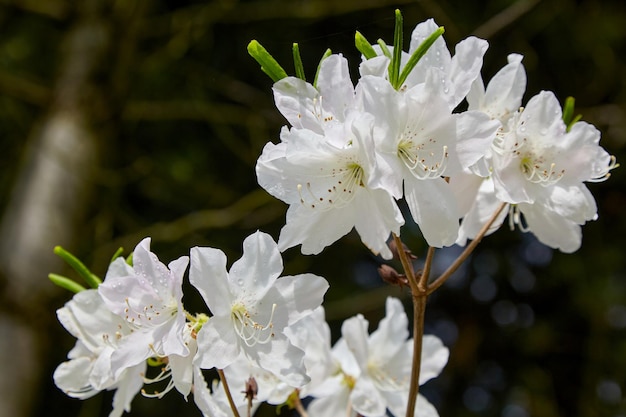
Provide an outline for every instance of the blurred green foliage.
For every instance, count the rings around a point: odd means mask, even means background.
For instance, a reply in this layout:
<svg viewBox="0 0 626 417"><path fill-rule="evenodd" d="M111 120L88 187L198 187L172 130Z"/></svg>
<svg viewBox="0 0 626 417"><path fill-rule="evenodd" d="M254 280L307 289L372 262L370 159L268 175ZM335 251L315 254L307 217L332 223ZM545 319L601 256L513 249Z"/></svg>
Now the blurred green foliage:
<svg viewBox="0 0 626 417"><path fill-rule="evenodd" d="M312 78L319 58L328 47L349 57L354 77L360 59L353 42L356 29L372 41L380 37L392 42L395 7L402 9L407 37L415 24L431 17L446 28L445 38L450 48L472 33L487 38L490 44L482 72L487 80L506 62L507 53L523 53L529 80L525 101L541 90L553 90L560 99L576 96L577 111L602 131L604 147L624 162L626 137L626 7L624 2L584 0L490 0L479 3L458 0L393 2L384 0L241 0L189 1L157 0L147 2L138 22L135 51L124 66L101 68L103 85L114 79L126 85L126 93L107 104L112 110L103 135L89 217L79 232L76 254L102 276L110 257L120 245L130 251L143 236L153 237L153 250L166 261L184 254L194 245L223 248L231 262L240 256L242 238L260 228L276 237L284 221L285 205L269 196L256 185L254 164L266 141L276 141L284 121L272 103L271 82L246 53L246 44L255 38L272 53L288 72L293 73L291 44L298 41L307 77ZM428 302L426 331L440 335L451 351L451 360L441 376L422 389L443 416L527 417L626 416L626 280L625 173L619 167L608 182L589 185L599 205L599 219L583 227L583 248L569 256L545 248L529 236L504 229L486 239L466 266ZM7 1L0 5L0 210L8 200L32 130L48 110L64 37L75 17L70 1L33 2ZM336 339L342 319L362 311L374 327L384 313L384 297L395 294L408 302L406 291L384 287L375 271L379 260L370 255L352 234L317 256L304 258L295 248L285 253L286 273L315 272L331 281L326 306ZM109 414L111 394L104 394L83 402L65 397L48 378L40 389L39 415L95 417ZM136 398L132 416L200 415L192 405L172 392L163 400ZM49 376L75 342L59 325L48 330L57 343L49 355ZM406 226L402 237L420 257L425 249L414 226ZM131 11L135 2L111 1L110 30L117 30L114 17ZM455 248L436 253L436 264L444 268ZM49 305L50 316L71 295L65 293ZM203 308L189 288L185 300L199 311ZM264 407L258 415L276 415L273 409ZM119 38L115 48L128 47Z"/></svg>

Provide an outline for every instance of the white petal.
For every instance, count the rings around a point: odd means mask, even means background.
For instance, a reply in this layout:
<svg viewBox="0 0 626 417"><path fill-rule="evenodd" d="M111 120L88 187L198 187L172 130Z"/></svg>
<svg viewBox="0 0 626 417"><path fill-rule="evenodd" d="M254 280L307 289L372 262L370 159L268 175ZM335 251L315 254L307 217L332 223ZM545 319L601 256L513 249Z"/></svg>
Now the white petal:
<svg viewBox="0 0 626 417"><path fill-rule="evenodd" d="M267 305L277 304L277 306L274 316L274 327L281 331L286 326L294 323L307 315L311 314L313 310L320 306L323 300L325 294L329 287L328 283L324 278L311 274L302 274L297 276L286 276L276 280L275 284L262 301ZM259 322L264 322L262 318Z"/></svg>
<svg viewBox="0 0 626 417"><path fill-rule="evenodd" d="M225 412L217 403L212 396L202 373L198 367L194 367L193 371L194 373L194 402L205 417L229 417L229 413Z"/></svg>
<svg viewBox="0 0 626 417"><path fill-rule="evenodd" d="M233 297L230 291L226 269L227 257L220 249L195 247L191 251L190 282L200 293L213 315L220 316L229 316L231 311L231 301Z"/></svg>
<svg viewBox="0 0 626 417"><path fill-rule="evenodd" d="M433 335L424 335L422 341L422 347L421 366L419 380L420 386L429 380L439 375L449 359L449 352L448 348L444 346L441 340L437 337Z"/></svg>
<svg viewBox="0 0 626 417"><path fill-rule="evenodd" d="M354 101L354 88L349 74L348 61L342 56L337 54L333 54L322 61L320 70L317 82L317 86L320 93L323 107L328 112L340 121L344 121L346 112L352 105Z"/></svg>
<svg viewBox="0 0 626 417"><path fill-rule="evenodd" d="M71 397L82 399L90 398L101 391L93 388L89 382L89 378L92 367L92 359L87 357L82 357L61 363L56 369L53 374L54 381L58 388L62 390L67 395Z"/></svg>
<svg viewBox="0 0 626 417"><path fill-rule="evenodd" d="M131 402L143 386L146 366L145 364L141 364L134 367L127 369L120 379L113 400L113 408L108 417L118 417L122 415L123 411L130 412L130 406Z"/></svg>
<svg viewBox="0 0 626 417"><path fill-rule="evenodd" d="M347 346L361 368L363 370L367 368L367 362L369 357L368 340L368 321L360 314L344 321L341 328L342 336Z"/></svg>
<svg viewBox="0 0 626 417"><path fill-rule="evenodd" d="M451 246L457 238L459 229L458 220L460 216L456 204L456 200L448 184L441 178L422 180L406 176L405 181L405 197L413 218L420 228L424 237L430 246L437 247Z"/></svg>
<svg viewBox="0 0 626 417"><path fill-rule="evenodd" d="M215 368L222 369L237 359L241 350L240 345L240 339L235 332L230 316L225 317L217 316L212 316L197 334L198 351L194 363L202 369L208 369Z"/></svg>
<svg viewBox="0 0 626 417"><path fill-rule="evenodd" d="M388 297L386 301L386 315L380 322L377 329L369 337L369 348L371 357L376 358L376 362L381 365L386 364L402 347L409 335L408 326L408 319L402 303L397 298Z"/></svg>
<svg viewBox="0 0 626 417"><path fill-rule="evenodd" d="M318 118L313 110L314 106L314 101L319 93L312 85L296 77L287 77L275 83L273 87L275 103L278 109L289 122L293 126L299 128L306 128L315 130L321 134L321 127Z"/></svg>
<svg viewBox="0 0 626 417"><path fill-rule="evenodd" d="M301 205L291 205L287 212L285 225L281 230L279 238L278 245L281 251L302 243L302 253L306 255L311 254L318 254L326 247L333 243L346 234L354 227L354 211L347 207L330 211L321 212Z"/></svg>
<svg viewBox="0 0 626 417"><path fill-rule="evenodd" d="M472 111L468 111L460 114L456 115L457 141L455 154L458 159L458 167L464 169L468 168L486 155L492 143L500 124L497 120L492 120L484 113ZM455 174L450 163L449 170L445 172L451 176Z"/></svg>
<svg viewBox="0 0 626 417"><path fill-rule="evenodd" d="M363 189L355 198L354 204L358 207L355 211L355 227L360 236L363 243L376 255L380 254L384 259L391 259L392 255L386 243L391 233L400 234L400 228L404 223L404 219L393 197L383 189L375 189L373 190Z"/></svg>
<svg viewBox="0 0 626 417"><path fill-rule="evenodd" d="M258 231L244 239L243 245L243 256L233 264L229 272L229 284L234 295L239 295L243 293L252 294L258 299L262 298L279 276L283 269L282 257L275 242L271 236L262 232Z"/></svg>
<svg viewBox="0 0 626 417"><path fill-rule="evenodd" d="M557 99L552 92L542 91L530 99L520 116L517 129L519 137L536 137L559 138L565 133L565 125L562 119L562 113L560 105Z"/></svg>
<svg viewBox="0 0 626 417"><path fill-rule="evenodd" d="M244 346L245 355L255 361L257 365L266 370L271 372L281 380L293 387L302 387L311 380L306 374L306 369L304 365L304 352L290 343L285 337L282 338L274 338L270 342L263 344L258 344L251 348Z"/></svg>
<svg viewBox="0 0 626 417"><path fill-rule="evenodd" d="M488 44L485 40L474 37L470 37L456 44L455 51L455 55L451 60L449 73L450 83L450 96L449 100L450 108L453 109L459 104L468 93L473 82L479 76L483 61L483 56L488 48Z"/></svg>
<svg viewBox="0 0 626 417"><path fill-rule="evenodd" d="M526 88L526 75L522 62L521 64L522 56L517 54L512 54L508 56L509 63L496 73L488 84L481 110L485 111L492 117L502 120L519 109L522 103L522 98Z"/></svg>
<svg viewBox="0 0 626 417"><path fill-rule="evenodd" d="M350 396L353 409L362 415L374 417L385 417L386 403L385 399L377 388L372 380L365 377L363 377L358 379Z"/></svg>
<svg viewBox="0 0 626 417"><path fill-rule="evenodd" d="M581 227L577 224L549 210L543 209L538 205L519 204L518 207L523 214L529 230L543 243L548 246L560 250L565 253L573 253L581 246L582 234Z"/></svg>

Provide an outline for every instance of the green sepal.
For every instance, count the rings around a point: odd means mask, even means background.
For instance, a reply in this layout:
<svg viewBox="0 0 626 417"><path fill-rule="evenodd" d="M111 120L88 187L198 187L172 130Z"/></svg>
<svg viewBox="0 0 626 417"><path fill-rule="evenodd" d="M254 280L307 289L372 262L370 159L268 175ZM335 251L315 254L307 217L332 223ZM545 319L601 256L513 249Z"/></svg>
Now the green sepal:
<svg viewBox="0 0 626 417"><path fill-rule="evenodd" d="M439 27L427 38L423 41L413 53L410 57L399 76L395 85L393 85L396 90L400 89L404 83L411 72L415 67L421 58L425 55L428 50L434 43L445 31L444 27Z"/></svg>
<svg viewBox="0 0 626 417"><path fill-rule="evenodd" d="M574 112L575 100L572 96L566 98L563 109L563 113L562 118L566 126L566 131L570 131L571 127L582 118L581 114L574 116Z"/></svg>
<svg viewBox="0 0 626 417"><path fill-rule="evenodd" d="M97 288L101 284L102 280L97 276L90 271L80 260L60 246L56 246L54 249L55 254L60 257L74 269L85 281L91 288Z"/></svg>
<svg viewBox="0 0 626 417"><path fill-rule="evenodd" d="M121 256L124 250L123 247L119 247L112 257L110 262L112 263L114 260Z"/></svg>
<svg viewBox="0 0 626 417"><path fill-rule="evenodd" d="M371 44L360 32L356 31L355 36L355 45L357 49L366 59L370 59L378 56Z"/></svg>
<svg viewBox="0 0 626 417"><path fill-rule="evenodd" d="M320 60L316 70L316 73L314 79L313 85L316 89L317 88L317 84L318 78L321 68L322 62L332 54L332 53L331 49L327 49L324 53Z"/></svg>
<svg viewBox="0 0 626 417"><path fill-rule="evenodd" d="M388 47L386 43L382 39L378 39L377 44L380 46L382 51L384 55L390 59L392 58L391 52Z"/></svg>
<svg viewBox="0 0 626 417"><path fill-rule="evenodd" d="M66 277L51 273L48 276L51 282L60 287L74 293L78 293L82 291L86 290L86 288L74 281Z"/></svg>
<svg viewBox="0 0 626 417"><path fill-rule="evenodd" d="M390 83L397 89L397 83L400 73L401 62L403 47L403 19L400 10L396 9L395 14L394 46L393 53L388 69L389 79Z"/></svg>
<svg viewBox="0 0 626 417"><path fill-rule="evenodd" d="M293 43L292 49L296 76L297 77L305 81L306 81L306 79L304 71L304 67L302 62L298 44L297 43Z"/></svg>
<svg viewBox="0 0 626 417"><path fill-rule="evenodd" d="M126 259L126 263L130 266L132 267L133 265L133 253L130 253Z"/></svg>
<svg viewBox="0 0 626 417"><path fill-rule="evenodd" d="M261 70L265 73L275 82L287 77L288 76L286 72L261 44L257 40L253 40L247 45L247 50L250 56L256 60L261 66Z"/></svg>

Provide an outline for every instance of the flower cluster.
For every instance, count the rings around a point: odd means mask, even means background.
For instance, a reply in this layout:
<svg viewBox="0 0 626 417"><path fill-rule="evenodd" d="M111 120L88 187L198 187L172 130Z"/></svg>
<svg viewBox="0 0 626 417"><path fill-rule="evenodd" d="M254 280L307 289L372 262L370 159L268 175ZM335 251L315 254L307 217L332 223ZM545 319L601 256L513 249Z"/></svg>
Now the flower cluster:
<svg viewBox="0 0 626 417"><path fill-rule="evenodd" d="M303 254L317 254L355 228L370 251L391 260L394 247L406 273L401 275L388 266L381 275L410 288L415 304L425 306L427 296L446 280L445 274L429 284L430 251L418 282L409 260L410 250L400 254L400 228L406 221L398 203L402 199L430 248L462 244L498 229L508 214L510 226L534 233L542 243L569 253L580 248L582 224L597 217L595 201L584 183L605 180L617 162L600 145L598 129L572 116L573 103L567 101L564 112L553 93L542 91L523 105L526 77L520 54L510 54L507 64L485 85L480 74L488 43L472 36L458 43L452 56L441 36L444 30L430 20L417 24L407 53L403 49L398 24L393 48L380 41L374 46L357 33L357 46L363 55L356 84L351 80L348 61L340 54L326 54L312 84L297 69L298 77L290 77L259 48L255 57L275 82L273 89L276 106L290 124L280 131L280 143L267 143L256 165L257 180L264 189L290 206L277 243L268 235L258 231L244 240L242 257L227 268L226 255L219 249L198 247L166 266L151 252L149 237L138 244L131 259L114 258L104 280L85 290L61 277L59 284L78 293L57 312L60 322L78 341L54 374L55 384L70 396L85 399L103 390L116 390L111 416L121 416L137 393L158 398L175 389L186 398L191 393L203 415L219 417L253 412L260 402L293 405L303 416L320 417L342 415L373 417L412 415L436 417L438 412L416 389L440 373L448 358L448 350L436 336L423 336L423 309L414 316L415 334L409 335L408 320L400 300L388 298L385 316L374 333L368 334L368 322L361 314L344 321L340 338L333 346L321 303L329 283L313 274L282 277L282 251L299 244ZM201 294L209 312L190 314L183 304L182 282L189 265L189 282ZM206 381L207 370L216 370L220 380ZM306 413L299 398L311 398Z"/></svg>
<svg viewBox="0 0 626 417"><path fill-rule="evenodd" d="M526 78L521 55L512 54L507 65L498 72L485 89L480 73L488 42L471 36L458 44L452 57L442 37L437 37L424 54L424 45L437 35L438 27L432 19L417 25L412 34L409 51L398 54L390 47L365 49L358 82L354 86L349 75L347 60L338 53L322 60L314 85L296 77L284 77L273 86L276 106L291 125L282 129L279 143L266 145L256 167L259 184L274 196L290 205L278 243L282 249L301 244L303 254L317 254L354 228L369 249L387 259L392 257L386 243L391 233L398 235L404 219L395 201L403 198L428 244L436 248L463 243L474 237L501 203L508 204L510 224L532 232L545 244L566 252L576 251L581 241L580 225L596 217L596 203L583 182L605 180L616 163L614 159L598 145L600 134L592 125L582 122L567 124L555 95L544 91L530 99L525 107L521 107ZM406 75L404 79L393 76L394 59ZM468 104L467 111L454 112L465 98ZM496 230L506 217L506 209L491 229ZM411 58L422 54L417 63Z"/></svg>
<svg viewBox="0 0 626 417"><path fill-rule="evenodd" d="M192 392L196 404L205 416L232 416L226 393L216 380L209 389L202 370L217 369L224 372L227 381L239 394L252 377L257 388L251 406L253 410L261 402L283 404L293 395L315 397L310 415L325 416L324 408L347 409L348 399L352 397L352 408L363 415L383 416L387 407L393 411L403 404L402 398L408 396L407 379L412 356L408 344L407 318L400 302L394 298L387 301L387 316L374 334L367 338L367 323L361 315L344 322L342 338L331 351L330 333L321 303L328 286L323 278L310 274L279 277L282 271L282 259L276 244L269 235L257 231L244 241L243 256L226 271L226 255L220 249L195 247L191 249L189 280L200 293L210 312L193 315L186 311L182 303L182 280L190 258L183 256L166 266L149 250L150 238L144 239L134 250L131 265L121 256L112 262L104 280L97 288L80 291L57 312L60 322L78 341L68 356L69 360L59 365L54 374L55 384L70 396L85 399L103 390L116 390L111 416L121 416L137 393L158 398L175 389L186 398ZM433 345L424 360L431 363L423 381L438 375L447 360L447 350L435 336L428 336L424 342ZM243 414L248 404L245 397L238 395L233 400ZM164 388L160 391L148 388L158 384ZM156 367L155 376L149 376L152 367Z"/></svg>

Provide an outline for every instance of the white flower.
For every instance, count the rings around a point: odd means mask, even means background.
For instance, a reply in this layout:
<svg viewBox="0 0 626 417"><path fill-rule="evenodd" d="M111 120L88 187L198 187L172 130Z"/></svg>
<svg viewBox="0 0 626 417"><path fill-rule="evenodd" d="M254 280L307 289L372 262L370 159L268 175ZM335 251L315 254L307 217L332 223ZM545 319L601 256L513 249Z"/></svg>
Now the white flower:
<svg viewBox="0 0 626 417"><path fill-rule="evenodd" d="M465 172L450 178L450 184L453 189L458 200L461 213L465 213L459 231L457 244L464 245L468 239L473 239L484 225L491 217L501 202L496 196L493 182L491 160L492 152L490 148L485 156ZM469 110L477 110L485 113L491 118L502 123L496 135L503 136L509 127L509 119L516 114L521 105L526 85L526 75L522 62L522 55L512 54L508 56L508 64L496 73L485 88L481 77L477 78L467 96ZM508 212L504 210L492 225L487 234L493 233L499 228Z"/></svg>
<svg viewBox="0 0 626 417"><path fill-rule="evenodd" d="M480 112L452 113L441 93L442 87L434 72L422 83L404 92L395 91L387 81L379 77L364 76L357 87L357 95L362 100L364 109L375 116L374 136L380 171L396 173L388 188L397 199L404 195L414 220L419 226L428 244L435 247L450 246L456 241L458 233L458 220L461 216L452 190L443 178L455 175L478 161L485 153L499 124Z"/></svg>
<svg viewBox="0 0 626 417"><path fill-rule="evenodd" d="M378 329L369 336L367 331L368 323L360 314L345 321L342 327L342 337L332 349L341 371L327 380L326 396L315 399L308 408L310 416L343 415L351 407L353 411L368 417L383 417L389 409L394 416L405 415L409 387L412 357L412 340L407 340L409 334L407 329L408 321L402 305L398 299L388 298L386 305L386 316L380 323ZM448 351L436 336L424 336L423 343L422 364L419 383L422 384L439 374L448 359ZM424 397L418 396L417 416L438 416L436 410Z"/></svg>
<svg viewBox="0 0 626 417"><path fill-rule="evenodd" d="M450 111L457 107L469 91L473 81L479 76L484 54L488 48L488 44L485 40L474 37L469 37L455 46L455 54L452 58L442 35L433 44L411 72L399 91L403 91L425 82L430 72L434 70L437 81L441 86L440 96L447 104ZM426 38L439 28L433 19L429 19L416 26L412 33L409 52L402 54L402 68L410 56ZM360 72L362 76L371 75L386 78L388 73L389 58L379 52L379 56L362 62ZM375 46L376 50L380 51L379 47Z"/></svg>
<svg viewBox="0 0 626 417"><path fill-rule="evenodd" d="M508 57L508 64L498 71L489 82L486 89L481 76L475 80L467 96L468 106L469 110L478 110L486 113L493 119L499 120L506 129L509 118L520 108L522 102L522 98L526 88L526 74L522 62L523 56L518 54L510 54Z"/></svg>
<svg viewBox="0 0 626 417"><path fill-rule="evenodd" d="M185 314L182 304L182 279L188 263L188 257L184 256L172 262L166 267L150 250L150 237L139 242L133 253L133 267L129 266L122 257L113 260L103 283L99 286L98 290L108 308L121 317L134 329L133 333L124 339L112 357L112 365L115 373L121 372L124 368L138 364L150 357L165 357L171 355L187 356L190 352L183 338L185 323Z"/></svg>
<svg viewBox="0 0 626 417"><path fill-rule="evenodd" d="M70 360L59 365L53 375L55 384L69 396L82 399L86 399L105 389L116 389L110 417L120 417L124 411L130 411L130 403L143 386L146 364L142 363L125 369L115 377L111 371L110 359L119 342L130 334L131 330L120 317L110 312L96 290L91 289L79 292L63 307L57 311L58 320L78 340L75 346L67 355Z"/></svg>
<svg viewBox="0 0 626 417"><path fill-rule="evenodd" d="M495 193L499 200L517 205L511 208L510 222L519 224L523 231L531 231L544 243L565 252L572 252L580 248L581 238L580 225L597 218L597 208L593 197L583 182L588 181L601 181L607 178L610 170L616 166L615 161L599 144L600 133L594 126L584 122L576 122L568 132L563 121L560 105L553 93L544 91L531 99L523 110L511 118L509 128L494 144L493 160Z"/></svg>
<svg viewBox="0 0 626 417"><path fill-rule="evenodd" d="M310 378L310 382L300 389L300 394L303 398L309 395L316 396L315 391L323 382L327 378L336 370L335 361L333 358L331 350L331 334L329 326L325 319L325 313L323 307L320 306L309 315L301 319L284 330L293 344L303 350L305 354L304 359L305 366L307 370L307 374Z"/></svg>
<svg viewBox="0 0 626 417"><path fill-rule="evenodd" d="M322 61L317 81L316 86L296 77L287 77L275 83L273 87L275 102L278 109L293 127L300 129L309 129L321 135L328 128L345 121L349 110L354 107L354 87L350 78L347 60L340 54L333 54Z"/></svg>
<svg viewBox="0 0 626 417"><path fill-rule="evenodd" d="M199 291L213 315L197 334L198 351L196 362L202 369L217 368L222 369L234 362L242 354L262 368L272 372L287 383L297 387L308 382L303 365L304 352L291 344L283 332L284 328L313 311L321 302L329 284L323 278L310 274L278 278L282 270L282 259L276 244L268 234L257 232L244 240L243 256L233 264L228 273L226 269L226 255L219 249L195 247L191 249L190 281Z"/></svg>
<svg viewBox="0 0 626 417"><path fill-rule="evenodd" d="M323 135L307 129L283 129L280 144L267 143L258 161L256 168L259 184L271 194L290 205L287 213L286 224L281 231L278 244L281 250L301 244L303 254L316 254L355 228L365 245L373 252L389 259L392 255L386 243L391 232L398 234L404 220L393 198L388 191L393 174L377 167L374 147L372 141L372 117L356 110L350 114L345 122L336 124L325 130Z"/></svg>

